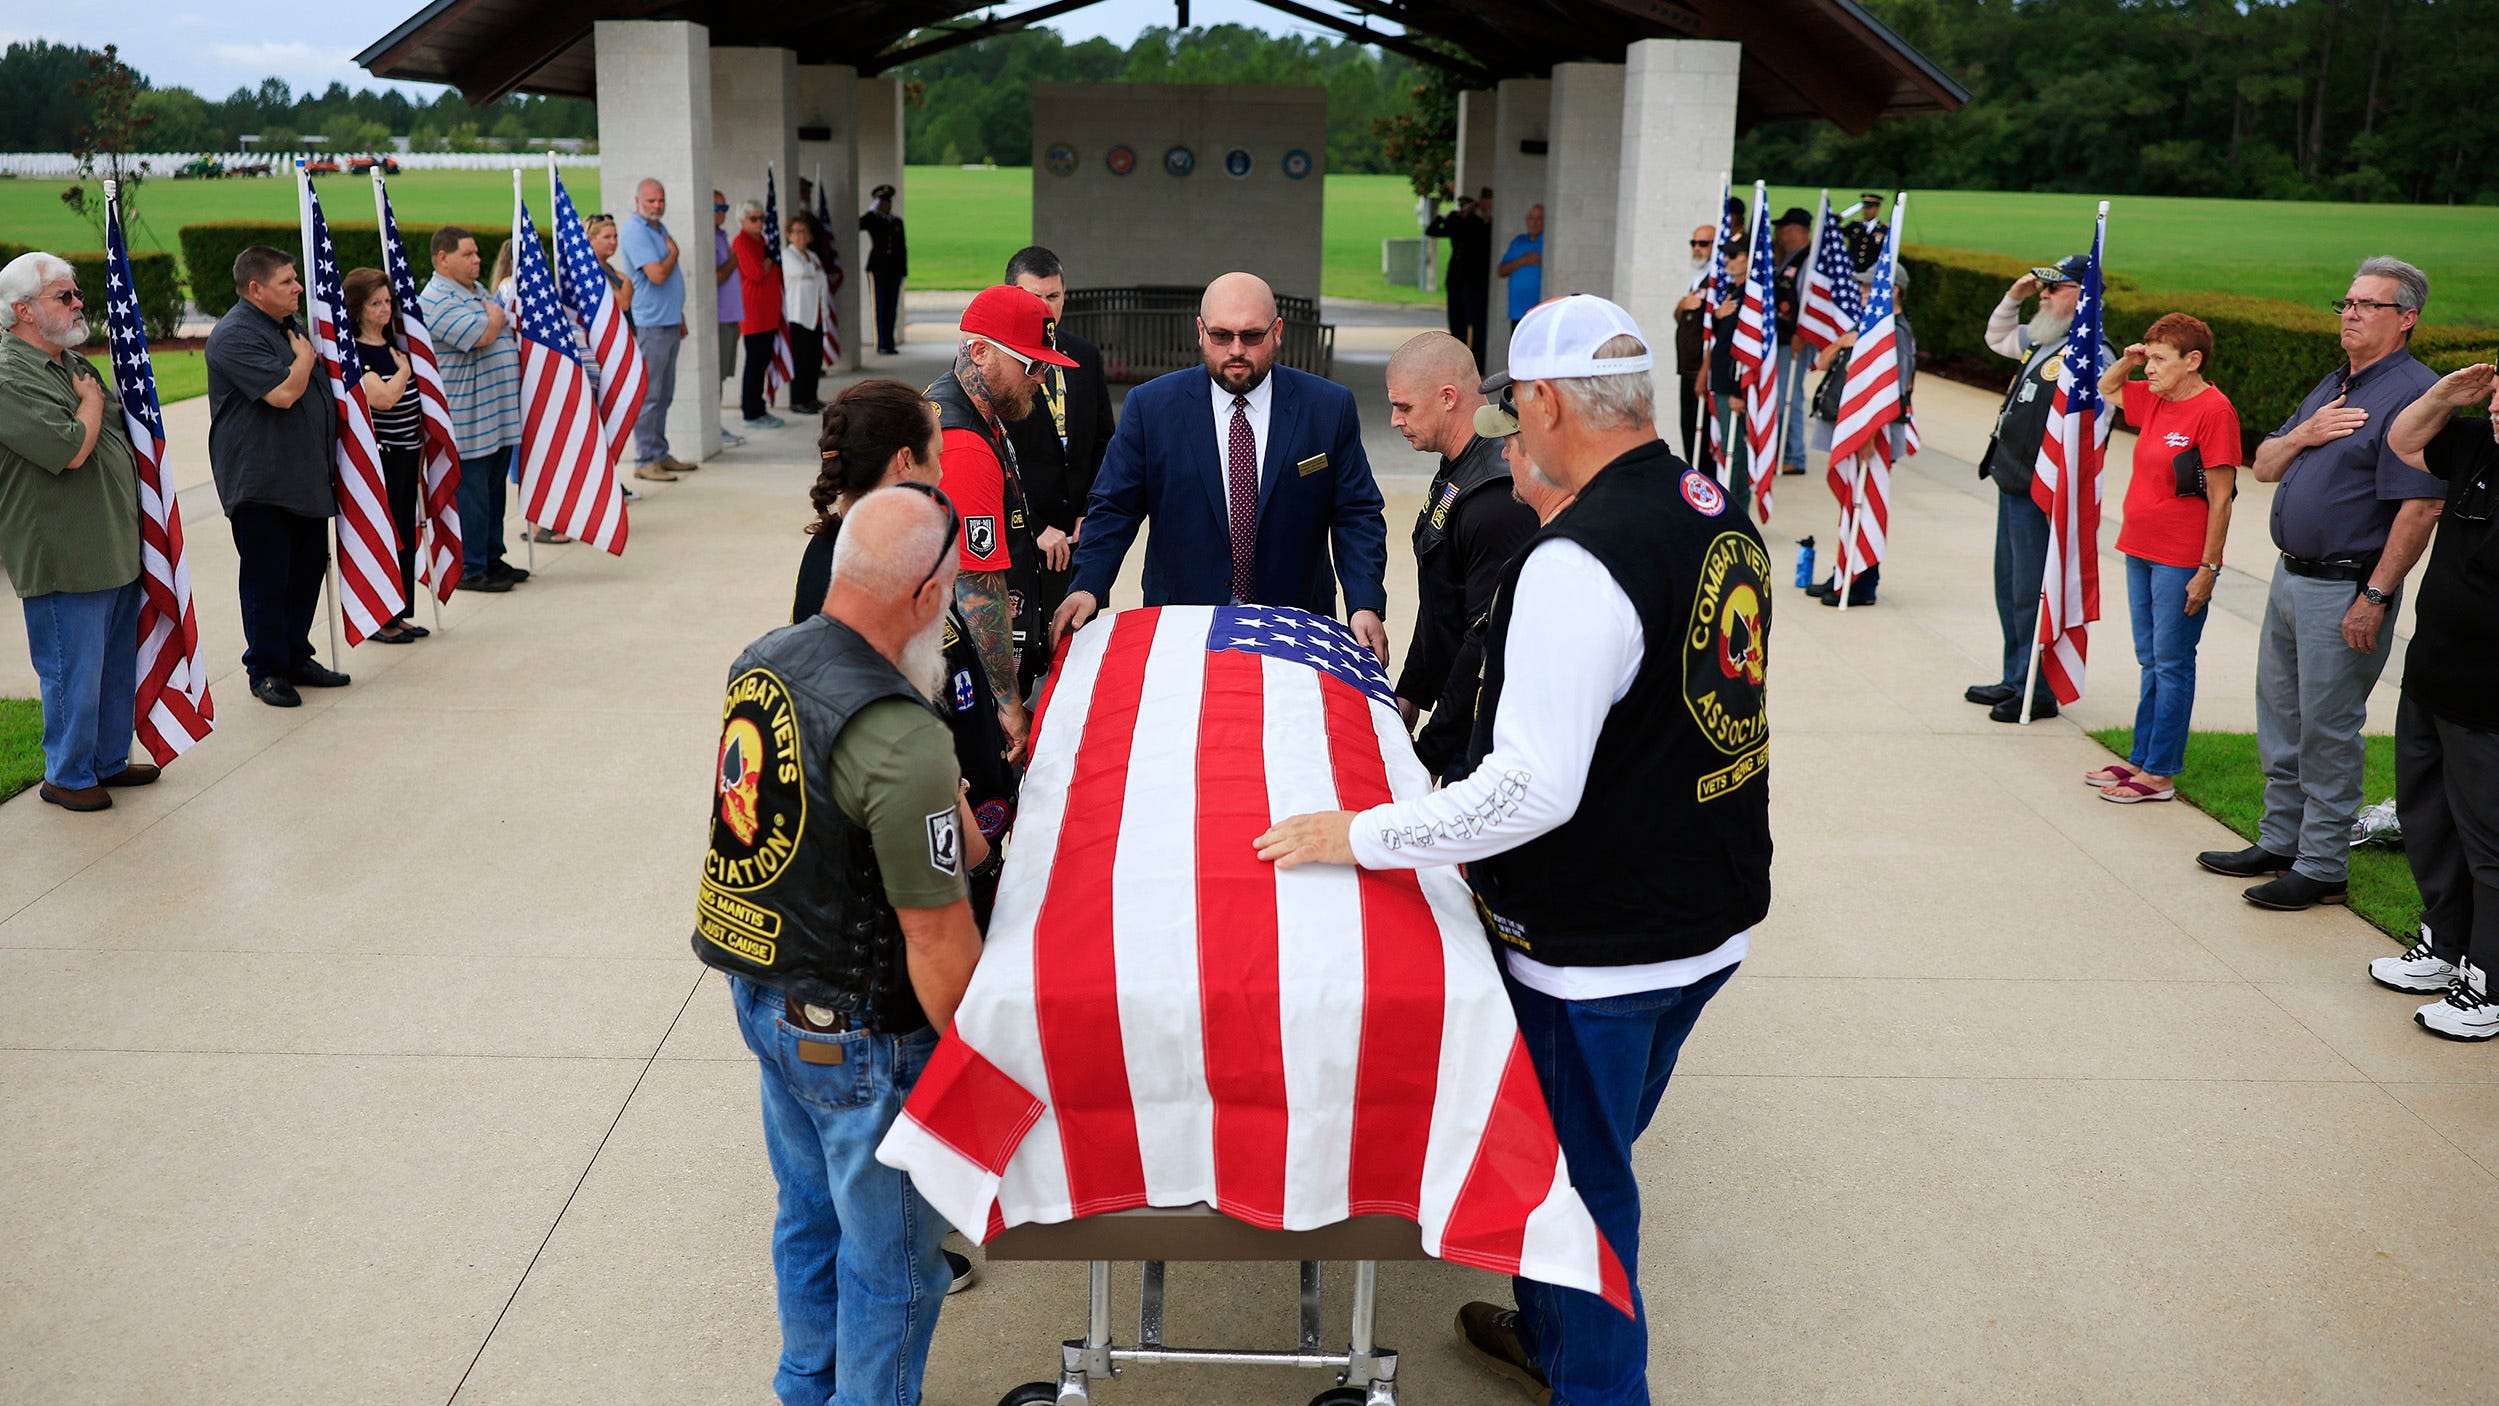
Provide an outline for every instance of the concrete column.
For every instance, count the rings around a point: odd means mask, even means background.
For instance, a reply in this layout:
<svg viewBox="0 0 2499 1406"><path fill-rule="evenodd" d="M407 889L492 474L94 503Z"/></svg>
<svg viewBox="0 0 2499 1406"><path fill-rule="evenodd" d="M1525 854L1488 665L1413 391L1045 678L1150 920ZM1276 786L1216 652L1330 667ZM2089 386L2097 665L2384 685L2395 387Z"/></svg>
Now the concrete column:
<svg viewBox="0 0 2499 1406"><path fill-rule="evenodd" d="M868 207L869 193L882 183L895 187L892 212L907 218L907 185L905 179L905 131L902 84L895 78L869 78L858 82L859 154L857 182L857 207L852 212L853 238L858 241L862 280L865 276L866 235L856 230L856 217ZM908 340L907 307L897 321L896 342ZM867 329L873 345L873 326Z"/></svg>
<svg viewBox="0 0 2499 1406"><path fill-rule="evenodd" d="M861 346L873 344L872 328L862 337L862 313L871 306L862 297L866 284L861 237L855 226L859 209L858 83L855 68L845 65L809 65L798 68L798 115L802 138L798 143L799 174L824 185L824 202L846 277L836 298L843 350L838 362L828 354L826 371L861 369Z"/></svg>
<svg viewBox="0 0 2499 1406"><path fill-rule="evenodd" d="M664 224L679 243L686 284L685 317L695 334L681 342L674 395L667 412L670 449L680 458L696 462L714 455L720 443L719 367L715 344L708 334L716 312L715 289L705 273L710 264L709 194L712 183L712 75L707 27L677 21L599 21L594 33L603 204L623 218L640 179L659 179L669 198Z"/></svg>
<svg viewBox="0 0 2499 1406"><path fill-rule="evenodd" d="M1721 185L1732 164L1741 45L1728 41L1642 39L1628 47L1621 117L1620 166L1616 201L1615 294L1646 334L1658 359L1658 411L1662 433L1672 442L1680 432L1679 411L1672 380L1673 309L1691 275L1687 242L1692 227L1716 222Z"/></svg>
<svg viewBox="0 0 2499 1406"><path fill-rule="evenodd" d="M1550 109L1551 153L1548 159L1547 229L1543 292L1547 299L1577 292L1611 298L1615 289L1615 228L1624 121L1625 68L1619 64L1565 63L1553 66Z"/></svg>
<svg viewBox="0 0 2499 1406"><path fill-rule="evenodd" d="M712 89L712 142L714 181L733 205L728 229L736 234L735 204L764 198L767 164L774 170L785 219L795 190L794 171L797 162L798 74L795 55L791 50L767 48L713 48L710 53Z"/></svg>
<svg viewBox="0 0 2499 1406"><path fill-rule="evenodd" d="M1540 79L1506 79L1498 85L1495 106L1495 133L1492 169L1497 201L1491 254L1496 271L1509 241L1524 230L1524 216L1529 206L1546 202L1548 157L1544 154L1547 138L1552 82ZM1508 283L1496 273L1491 278L1488 324L1487 367L1497 368L1505 363L1509 338Z"/></svg>

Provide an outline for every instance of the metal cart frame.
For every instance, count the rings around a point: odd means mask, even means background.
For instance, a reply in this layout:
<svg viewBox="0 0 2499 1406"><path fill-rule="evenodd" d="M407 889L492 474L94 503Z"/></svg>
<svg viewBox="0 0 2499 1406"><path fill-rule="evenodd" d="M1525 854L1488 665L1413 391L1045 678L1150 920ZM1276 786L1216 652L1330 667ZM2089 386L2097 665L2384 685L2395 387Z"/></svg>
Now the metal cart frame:
<svg viewBox="0 0 2499 1406"><path fill-rule="evenodd" d="M1015 1227L992 1238L985 1248L991 1260L1082 1261L1089 1265L1087 1336L1062 1343L1057 1381L1030 1382L1008 1392L1000 1406L1089 1406L1094 1384L1114 1379L1128 1366L1205 1364L1282 1366L1335 1372L1337 1385L1315 1396L1311 1406L1397 1406L1397 1353L1375 1342L1378 1261L1426 1258L1415 1225L1395 1217L1365 1216L1306 1232L1271 1231L1237 1222L1202 1205L1183 1209L1141 1209L1056 1224ZM1164 1341L1165 1272L1169 1261L1296 1261L1299 1268L1299 1332L1296 1346L1288 1351L1172 1346ZM1329 1260L1352 1261L1355 1273L1346 1351L1324 1350L1320 1265ZM1140 1308L1136 1346L1117 1346L1111 1319L1111 1269L1115 1260L1141 1264Z"/></svg>

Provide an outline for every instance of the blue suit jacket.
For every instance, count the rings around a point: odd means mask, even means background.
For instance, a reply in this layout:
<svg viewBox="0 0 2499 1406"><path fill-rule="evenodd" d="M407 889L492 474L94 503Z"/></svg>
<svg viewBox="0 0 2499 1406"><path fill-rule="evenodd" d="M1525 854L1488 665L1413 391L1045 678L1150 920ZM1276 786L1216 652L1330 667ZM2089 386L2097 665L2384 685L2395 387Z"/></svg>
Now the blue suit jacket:
<svg viewBox="0 0 2499 1406"><path fill-rule="evenodd" d="M1230 602L1231 543L1208 371L1194 367L1155 378L1130 392L1090 495L1070 585L1105 603L1140 523L1151 517L1142 591L1147 605L1222 605ZM1362 446L1355 401L1351 391L1323 378L1277 366L1258 491L1253 586L1259 602L1333 614L1339 580L1349 609L1385 613L1386 536L1382 497ZM1324 455L1323 467L1301 468Z"/></svg>

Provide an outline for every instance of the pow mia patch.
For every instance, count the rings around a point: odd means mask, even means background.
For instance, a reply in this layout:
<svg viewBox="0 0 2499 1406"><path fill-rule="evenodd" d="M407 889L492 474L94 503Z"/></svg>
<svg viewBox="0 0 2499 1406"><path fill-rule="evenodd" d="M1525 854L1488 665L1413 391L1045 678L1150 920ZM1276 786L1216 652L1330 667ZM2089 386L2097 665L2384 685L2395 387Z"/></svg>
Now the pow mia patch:
<svg viewBox="0 0 2499 1406"><path fill-rule="evenodd" d="M995 517L985 515L965 518L963 524L966 545L975 556L986 557L994 553L997 543L997 521Z"/></svg>
<svg viewBox="0 0 2499 1406"><path fill-rule="evenodd" d="M928 858L932 867L941 873L953 875L961 873L961 839L955 809L930 814L925 818L928 838Z"/></svg>
<svg viewBox="0 0 2499 1406"><path fill-rule="evenodd" d="M785 685L769 670L755 667L738 676L728 687L715 775L715 798L711 842L704 861L705 886L734 892L750 892L770 885L792 859L805 826L806 810L798 719Z"/></svg>
<svg viewBox="0 0 2499 1406"><path fill-rule="evenodd" d="M1683 678L1686 707L1699 729L1717 751L1736 760L1735 764L1700 781L1698 799L1705 801L1733 791L1760 773L1766 759L1767 721L1765 705L1767 641L1771 612L1767 553L1758 540L1732 530L1716 536L1704 554L1691 618L1684 640Z"/></svg>

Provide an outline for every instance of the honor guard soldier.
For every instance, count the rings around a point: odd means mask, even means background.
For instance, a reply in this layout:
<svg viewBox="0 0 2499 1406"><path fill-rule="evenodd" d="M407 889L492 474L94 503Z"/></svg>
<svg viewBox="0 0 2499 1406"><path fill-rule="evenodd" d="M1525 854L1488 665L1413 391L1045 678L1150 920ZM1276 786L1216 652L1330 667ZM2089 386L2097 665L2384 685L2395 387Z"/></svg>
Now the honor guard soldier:
<svg viewBox="0 0 2499 1406"><path fill-rule="evenodd" d="M981 952L965 889L965 870L986 857L963 801L949 733L929 702L944 681L936 643L955 584L957 518L939 494L918 485L871 492L852 509L836 547L823 612L758 639L732 665L716 762L711 824L692 945L701 961L725 973L742 1037L759 1062L766 1147L780 1192L772 1246L784 1343L773 1385L781 1401L915 1399L949 1273L939 1245L947 1225L900 1173L874 1156L950 1022Z"/></svg>
<svg viewBox="0 0 2499 1406"><path fill-rule="evenodd" d="M1578 496L1538 531L1504 574L1488 628L1482 689L1464 776L1443 789L1370 810L1289 817L1257 840L1257 853L1284 866L1323 861L1386 869L1462 863L1487 925L1502 947L1517 1020L1580 1194L1634 1286L1630 1319L1593 1294L1517 1279L1517 1311L1470 1303L1457 1316L1463 1346L1492 1369L1574 1406L1645 1402L1649 1336L1637 1287L1641 1196L1631 1157L1701 1009L1727 983L1769 907L1770 838L1765 695L1770 563L1758 533L1712 477L1691 468L1656 438L1650 348L1626 311L1602 298L1578 294L1533 308L1510 342L1508 369L1484 389L1512 384L1523 449L1536 475Z"/></svg>

